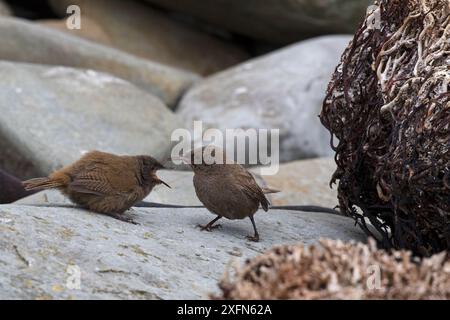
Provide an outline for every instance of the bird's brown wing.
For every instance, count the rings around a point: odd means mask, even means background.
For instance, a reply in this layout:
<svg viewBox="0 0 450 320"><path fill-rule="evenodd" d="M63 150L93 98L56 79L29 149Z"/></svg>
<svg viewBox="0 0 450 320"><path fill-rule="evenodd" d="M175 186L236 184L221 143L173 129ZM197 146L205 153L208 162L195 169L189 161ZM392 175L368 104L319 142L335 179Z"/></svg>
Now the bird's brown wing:
<svg viewBox="0 0 450 320"><path fill-rule="evenodd" d="M114 190L112 189L108 180L101 170L97 170L95 169L88 170L81 172L74 177L73 181L69 184L69 188L74 191L77 192L95 195L101 196L106 195L110 195L114 194Z"/></svg>
<svg viewBox="0 0 450 320"><path fill-rule="evenodd" d="M254 178L245 168L241 167L236 174L239 176L235 180L243 192L250 198L261 203L262 208L266 211L268 211L269 203L261 188L259 187Z"/></svg>

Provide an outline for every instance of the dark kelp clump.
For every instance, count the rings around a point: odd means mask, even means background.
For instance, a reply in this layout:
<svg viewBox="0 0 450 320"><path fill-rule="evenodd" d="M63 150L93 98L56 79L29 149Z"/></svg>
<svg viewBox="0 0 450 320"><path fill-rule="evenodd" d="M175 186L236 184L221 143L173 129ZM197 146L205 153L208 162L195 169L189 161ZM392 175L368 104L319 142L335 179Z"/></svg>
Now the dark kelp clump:
<svg viewBox="0 0 450 320"><path fill-rule="evenodd" d="M425 256L450 248L450 90L450 0L379 0L368 10L367 17L343 55L329 85L321 116L322 123L338 140L333 147L336 152L335 159L338 167L332 179L332 183L338 181L338 195L341 210L354 218L368 235L374 233L365 225L368 220L381 235L380 244L385 248L404 248Z"/></svg>
<svg viewBox="0 0 450 320"><path fill-rule="evenodd" d="M221 294L212 298L219 299L450 299L450 261L445 251L428 258L421 259L413 258L410 251L393 251L389 253L383 250L378 250L372 241L368 245L361 243L335 241L327 239L316 245L307 246L301 245L286 245L276 247L248 261L243 265L237 266L233 275L229 272L220 283Z"/></svg>

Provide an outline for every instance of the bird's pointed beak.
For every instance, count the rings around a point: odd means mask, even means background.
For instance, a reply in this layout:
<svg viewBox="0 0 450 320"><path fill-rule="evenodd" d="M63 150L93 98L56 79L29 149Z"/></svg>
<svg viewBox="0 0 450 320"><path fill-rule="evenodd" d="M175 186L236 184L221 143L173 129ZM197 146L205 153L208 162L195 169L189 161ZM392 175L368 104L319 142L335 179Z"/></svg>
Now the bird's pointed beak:
<svg viewBox="0 0 450 320"><path fill-rule="evenodd" d="M173 156L169 158L169 160L174 161L174 160L176 161L180 161L185 164L189 164L190 163L190 159L188 157L184 156L180 157L181 156ZM176 164L178 163L173 162Z"/></svg>
<svg viewBox="0 0 450 320"><path fill-rule="evenodd" d="M171 188L170 185L169 185L158 177L156 174L156 171L153 171L151 174L152 179L155 184L163 184L169 188Z"/></svg>
<svg viewBox="0 0 450 320"><path fill-rule="evenodd" d="M158 166L158 170L162 169L166 169L166 168L163 164L159 163Z"/></svg>
<svg viewBox="0 0 450 320"><path fill-rule="evenodd" d="M163 184L169 188L171 188L171 186L167 184L167 183L160 179L159 179L156 181L160 184Z"/></svg>

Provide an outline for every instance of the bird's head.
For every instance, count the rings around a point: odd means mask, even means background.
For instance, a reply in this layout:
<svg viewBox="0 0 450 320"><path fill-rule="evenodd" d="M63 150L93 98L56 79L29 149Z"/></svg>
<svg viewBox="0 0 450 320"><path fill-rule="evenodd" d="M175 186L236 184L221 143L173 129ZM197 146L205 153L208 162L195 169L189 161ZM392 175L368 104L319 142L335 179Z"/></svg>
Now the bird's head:
<svg viewBox="0 0 450 320"><path fill-rule="evenodd" d="M222 148L212 145L207 145L187 152L181 157L172 157L173 160L179 160L186 164L190 165L194 172L195 173L211 173L219 170L225 165L230 163L227 159L226 154Z"/></svg>
<svg viewBox="0 0 450 320"><path fill-rule="evenodd" d="M167 183L163 181L156 175L156 171L161 170L159 169L164 169L164 166L158 161L152 157L150 156L139 156L139 160L141 165L141 174L145 181L149 181L156 184L163 184L168 187L171 188Z"/></svg>

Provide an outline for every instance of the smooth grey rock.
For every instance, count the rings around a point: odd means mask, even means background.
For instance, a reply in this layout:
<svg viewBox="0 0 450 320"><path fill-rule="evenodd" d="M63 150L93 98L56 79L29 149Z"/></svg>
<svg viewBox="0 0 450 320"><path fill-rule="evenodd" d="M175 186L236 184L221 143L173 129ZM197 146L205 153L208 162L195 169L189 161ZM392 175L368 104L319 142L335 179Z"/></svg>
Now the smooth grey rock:
<svg viewBox="0 0 450 320"><path fill-rule="evenodd" d="M79 29L67 29L67 19L49 19L39 20L35 22L39 24L60 31L79 37L101 44L109 46L112 46L111 40L108 34L98 22L83 15L82 22L82 27Z"/></svg>
<svg viewBox="0 0 450 320"><path fill-rule="evenodd" d="M14 202L14 204L21 205L50 205L54 206L65 205L73 205L69 198L65 196L59 191L55 189L51 189L47 190L44 190L18 200Z"/></svg>
<svg viewBox="0 0 450 320"><path fill-rule="evenodd" d="M4 17L0 17L0 32L1 36L0 59L6 60L75 67L90 69L106 72L127 80L159 97L169 106L173 106L184 91L200 78L192 73L140 58L130 54L64 33L34 23L19 19Z"/></svg>
<svg viewBox="0 0 450 320"><path fill-rule="evenodd" d="M156 187L145 200L146 201L167 204L190 206L201 206L202 204L197 198L193 184L193 172L189 171L165 170L160 170L157 174L160 178L171 186L171 189L168 188L162 185Z"/></svg>
<svg viewBox="0 0 450 320"><path fill-rule="evenodd" d="M0 156L0 166L21 178L28 178L38 175L46 175L52 171L77 160L83 152L95 149L120 154L149 154L164 160L171 150L170 136L172 131L180 126L179 119L159 99L127 82L109 75L91 70L85 70L62 67L43 66L8 62L0 62L0 145L2 152Z"/></svg>
<svg viewBox="0 0 450 320"><path fill-rule="evenodd" d="M212 232L202 232L194 226L199 223L204 223L214 217L203 209L136 209L130 213L140 225L132 225L103 215L90 213L80 209L5 205L0 208L0 299L193 299L206 298L208 293L218 291L217 284L230 261L242 262L278 244L302 242L306 244L314 243L321 237L345 240L365 240L365 236L355 226L351 219L334 215L273 210L268 213L258 212L255 218L261 235L261 241L257 243L246 241L245 236L252 232L250 220L235 221L223 220L223 228ZM79 290L76 276L79 270L80 274Z"/></svg>
<svg viewBox="0 0 450 320"><path fill-rule="evenodd" d="M247 59L249 55L237 46L196 30L187 24L175 21L159 11L144 3L136 1L108 0L54 0L49 2L54 10L63 17L67 15L66 10L69 5L78 5L81 10L83 19L91 19L101 28L105 30L107 35L106 44L144 58L204 75L220 71ZM84 34L79 32L65 28L67 32L75 34ZM82 30L86 27L82 25Z"/></svg>
<svg viewBox="0 0 450 320"><path fill-rule="evenodd" d="M237 33L264 40L270 43L291 43L308 37L334 33L353 33L356 29L359 22L363 20L368 5L372 4L373 0L263 0L182 0L145 0L164 7L189 14L216 25L224 27Z"/></svg>
<svg viewBox="0 0 450 320"><path fill-rule="evenodd" d="M332 208L338 205L337 190L336 184L332 190L329 185L332 176L337 167L334 158L317 158L297 161L281 164L277 174L264 176L264 179L269 186L282 192L271 195L272 205L313 205Z"/></svg>
<svg viewBox="0 0 450 320"><path fill-rule="evenodd" d="M221 129L221 130L237 128L263 128L280 130L280 157L281 161L332 155L329 132L321 125L319 117L326 88L332 73L339 61L342 53L350 41L351 36L327 36L304 41L242 64L205 79L187 92L180 103L177 111L186 121L186 126L191 129L194 120L203 120L203 126Z"/></svg>

